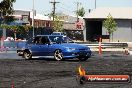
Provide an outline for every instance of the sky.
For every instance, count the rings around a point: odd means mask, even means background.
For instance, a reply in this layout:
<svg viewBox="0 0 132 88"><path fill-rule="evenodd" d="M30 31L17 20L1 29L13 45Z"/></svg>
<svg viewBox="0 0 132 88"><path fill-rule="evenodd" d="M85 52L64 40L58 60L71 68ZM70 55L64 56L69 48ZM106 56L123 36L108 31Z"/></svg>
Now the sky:
<svg viewBox="0 0 132 88"><path fill-rule="evenodd" d="M80 2L79 8L80 7L84 7L85 9L85 11L87 14L89 9L94 9L95 7L95 0L55 0L58 2L60 2L56 4L56 12L62 12L66 14L73 15L75 14L75 10L77 9L77 5L76 2ZM96 5L97 9L99 7L132 7L132 0L96 0ZM47 14L51 13L52 9L53 8L51 3L48 2L52 1L54 0L34 0L34 2L35 9L37 12L38 13L43 14ZM20 10L18 9L23 10L32 10L33 4L32 5L33 1L33 0L15 0L17 1L13 4L14 8L15 9ZM3 0L0 0L1 1Z"/></svg>

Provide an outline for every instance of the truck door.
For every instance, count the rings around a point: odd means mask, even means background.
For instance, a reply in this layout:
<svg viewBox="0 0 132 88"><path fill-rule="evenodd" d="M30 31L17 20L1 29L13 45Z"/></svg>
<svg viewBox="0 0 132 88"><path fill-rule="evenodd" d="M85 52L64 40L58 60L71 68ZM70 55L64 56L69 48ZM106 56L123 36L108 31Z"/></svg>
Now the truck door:
<svg viewBox="0 0 132 88"><path fill-rule="evenodd" d="M40 39L40 46L39 44L40 52L40 56L45 56L45 57L49 56L49 40L47 36L42 36Z"/></svg>
<svg viewBox="0 0 132 88"><path fill-rule="evenodd" d="M40 53L39 53L41 49L40 47L39 38L41 37L36 37L32 40L34 41L30 44L28 44L28 48L32 51L32 56L40 56Z"/></svg>

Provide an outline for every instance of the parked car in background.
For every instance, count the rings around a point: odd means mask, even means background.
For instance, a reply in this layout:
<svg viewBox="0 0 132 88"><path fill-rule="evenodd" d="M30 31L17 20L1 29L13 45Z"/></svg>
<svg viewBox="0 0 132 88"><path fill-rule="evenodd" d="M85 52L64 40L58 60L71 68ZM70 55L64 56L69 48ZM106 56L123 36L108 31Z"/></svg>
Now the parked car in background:
<svg viewBox="0 0 132 88"><path fill-rule="evenodd" d="M69 38L64 38L64 36L60 35L38 35L35 37L30 39L26 42L24 43L26 44L22 44L18 45L17 53L20 55L22 55L25 59L40 58L52 58L58 61L66 59L70 59L77 58L81 61L84 61L91 57L91 51L89 47L82 45L81 45L74 43L70 40L67 39Z"/></svg>
<svg viewBox="0 0 132 88"><path fill-rule="evenodd" d="M14 38L12 37L8 37L3 41L14 41Z"/></svg>
<svg viewBox="0 0 132 88"><path fill-rule="evenodd" d="M64 36L67 35L62 32L54 32L50 35L62 35Z"/></svg>

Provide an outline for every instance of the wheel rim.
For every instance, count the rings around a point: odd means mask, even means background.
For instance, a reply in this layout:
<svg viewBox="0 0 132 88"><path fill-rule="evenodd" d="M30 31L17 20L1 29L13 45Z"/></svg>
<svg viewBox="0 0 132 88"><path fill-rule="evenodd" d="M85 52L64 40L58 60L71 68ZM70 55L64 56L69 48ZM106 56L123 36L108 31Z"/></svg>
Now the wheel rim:
<svg viewBox="0 0 132 88"><path fill-rule="evenodd" d="M62 54L60 50L56 50L54 55L55 59L59 61L62 60Z"/></svg>
<svg viewBox="0 0 132 88"><path fill-rule="evenodd" d="M25 54L24 54L26 59L30 59L31 57L31 53L29 52L25 52Z"/></svg>

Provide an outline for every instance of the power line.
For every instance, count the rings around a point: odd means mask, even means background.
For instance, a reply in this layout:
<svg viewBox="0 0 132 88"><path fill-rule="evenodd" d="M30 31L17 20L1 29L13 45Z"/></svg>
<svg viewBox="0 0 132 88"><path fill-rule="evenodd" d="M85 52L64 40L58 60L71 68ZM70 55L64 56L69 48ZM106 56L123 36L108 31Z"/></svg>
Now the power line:
<svg viewBox="0 0 132 88"><path fill-rule="evenodd" d="M69 10L69 9L59 6L60 8L68 12L74 12Z"/></svg>
<svg viewBox="0 0 132 88"><path fill-rule="evenodd" d="M67 5L62 3L58 7L69 13L70 12L70 13L74 13L74 14L77 12L77 10L72 10L72 8L70 6ZM90 13L92 11L92 9L87 9L85 8L85 13ZM79 3L79 5L78 5L78 10L80 8L80 4L82 6L82 3L78 2ZM77 4L77 2L75 2L74 4L76 3ZM71 9L69 9L70 7ZM76 8L77 8L77 5ZM72 11L71 10L72 10ZM77 15L77 14L76 15ZM79 16L78 17L79 17Z"/></svg>
<svg viewBox="0 0 132 88"><path fill-rule="evenodd" d="M56 8L56 4L61 2L56 2L55 0L51 2L49 2L53 4L53 22L54 20Z"/></svg>
<svg viewBox="0 0 132 88"><path fill-rule="evenodd" d="M72 7L71 6L61 3L63 6L64 8L64 6L68 8L68 9Z"/></svg>
<svg viewBox="0 0 132 88"><path fill-rule="evenodd" d="M72 7L62 3L58 6L61 10L62 8L64 11L70 13L68 12L73 13L75 14L75 9L74 11ZM70 8L70 9L69 10L69 8Z"/></svg>

